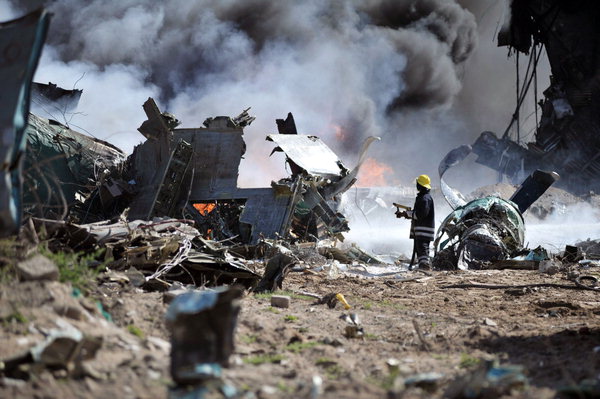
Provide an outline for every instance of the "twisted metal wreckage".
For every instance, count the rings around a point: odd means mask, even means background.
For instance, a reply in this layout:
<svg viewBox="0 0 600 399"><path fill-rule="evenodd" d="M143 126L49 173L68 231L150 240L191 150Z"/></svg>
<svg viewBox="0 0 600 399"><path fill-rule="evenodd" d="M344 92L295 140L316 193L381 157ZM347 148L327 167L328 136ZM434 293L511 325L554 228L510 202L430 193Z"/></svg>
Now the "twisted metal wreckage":
<svg viewBox="0 0 600 399"><path fill-rule="evenodd" d="M91 243L112 241L111 253L117 259L137 257L137 264L160 265L165 272L172 263L167 258L175 253L175 262L189 262L196 256L196 269L222 277L229 265L230 280L242 275L255 282L257 276L230 257L216 255L228 253L218 241L254 245L265 239L282 238L296 242L339 236L348 229L345 218L337 210L339 196L354 184L368 147L376 138L370 137L364 142L356 168L349 170L317 136L298 135L292 114L284 120L277 120L278 134L268 135L266 139L278 145L273 151L284 151L292 176L271 183L271 187L246 189L237 187L238 168L245 149L242 130L255 119L246 110L236 117L221 116L207 119L201 128L177 128L179 122L173 115L160 111L152 98L142 105L148 118L138 129L147 139L129 157L110 143L83 135L56 121L44 119L30 113L27 125L12 122L27 119L28 97L17 93L28 93L32 70L27 81L15 72L26 66L35 69L31 59L24 57L9 68L5 62L2 72L9 81L18 83L2 99L13 106L4 108L4 141L12 145L4 155L2 211L3 233L12 232L20 225L20 209L36 218L35 223L64 236L79 236L74 248L81 249ZM501 199L484 198L468 204L450 189L442 178L442 190L455 211L442 223L436 242L438 265L447 267L448 261L455 267L481 267L482 262L507 258L522 249L524 232L522 213L527 208L518 202L518 193L511 199L518 204ZM51 84L36 85L34 99L46 102L58 101L60 107L74 109L81 92L65 91ZM179 231L186 220L193 220L198 239L204 241L202 253L185 243L192 237L181 238L184 245L170 241L157 231ZM440 175L470 152L472 148L465 146L447 156L440 166ZM556 180L556 176L536 173L531 176L538 186L537 197ZM130 244L136 240L145 242L132 254L124 250L125 242ZM38 53L44 38L39 34L30 44ZM130 222L125 220L151 220L158 217L167 217L178 221ZM25 180L22 202L18 190L21 177ZM14 45L15 39L7 36L6 47ZM525 184L519 192L530 192ZM141 238L148 229L153 230L151 234ZM17 166L25 159L22 172Z"/></svg>
<svg viewBox="0 0 600 399"><path fill-rule="evenodd" d="M338 196L353 185L368 146L375 138L365 140L359 163L350 171L318 137L297 134L292 114L285 120L278 120L279 134L268 135L266 139L278 145L273 151L284 151L292 172L291 176L272 183L268 188L237 188L238 167L245 150L242 130L255 119L245 111L233 118L223 116L206 119L202 128L175 128L179 123L172 115L160 112L152 98L143 105L148 118L138 129L148 140L136 147L129 157L111 144L82 135L57 122L31 115L26 131L28 146L25 165L26 181L24 195L24 212L43 218L57 217L59 209L71 222L82 223L97 222L114 218L128 208L128 219L150 220L156 216L193 220L203 238L255 244L262 238L288 238L293 241L332 237L348 230L346 219L336 211Z"/></svg>
<svg viewBox="0 0 600 399"><path fill-rule="evenodd" d="M600 3L596 1L522 0L510 0L504 23L498 34L498 46L508 46L514 53L518 64L520 54L529 55L525 76L521 77L517 71L517 97L515 111L508 126L500 138L490 131L483 132L473 145L472 150L478 157L475 161L496 170L514 183L519 181L537 169L554 170L562 176L558 186L577 195L582 195L600 191L600 95L598 60L598 20L600 16ZM536 125L534 133L534 141L525 143L526 134L521 133L520 112L527 94L533 86ZM550 86L543 92L544 98L538 101L537 94L537 67L543 49L546 50L551 69ZM541 111L538 120L538 105Z"/></svg>
<svg viewBox="0 0 600 399"><path fill-rule="evenodd" d="M478 269L497 266L497 263L519 255L527 254L531 251L524 250L525 225L523 214L560 176L555 172L534 171L507 200L496 196L487 196L467 202L461 194L447 184L444 178L445 172L464 159L471 151L470 146L461 146L451 151L441 162L438 169L442 193L453 210L444 220L438 229L434 243L436 255L433 260L434 267L441 269Z"/></svg>
<svg viewBox="0 0 600 399"><path fill-rule="evenodd" d="M318 137L298 135L292 115L277 121L278 133L266 137L277 146L273 151L284 151L292 175L265 188L245 189L237 187L238 168L245 149L242 130L255 119L245 111L236 117L207 118L202 128L177 129L179 122L173 115L162 113L151 98L143 105L148 119L138 129L147 139L128 157L112 144L80 134L57 122L28 114L30 84L48 25L48 15L41 10L0 26L0 75L5 86L0 93L1 154L0 185L0 236L10 235L20 228L22 211L32 216L22 234L43 232L77 252L102 247L111 263L102 278L119 283L125 280L136 286L167 288L166 275L197 285L239 283L270 291L280 285L286 271L294 262L294 254L274 239L283 238L292 243L339 236L348 229L344 216L337 212L337 198L354 184L368 147L376 138L370 137L364 142L357 165L350 171ZM524 229L522 214L557 178L557 174L535 171L508 201L494 196L467 202L443 181L444 172L466 156L471 148L465 146L452 151L439 166L443 194L454 209L438 230L436 260L440 267L481 267L522 250ZM165 319L172 333L171 374L176 386L171 388L169 397L204 397L208 385L216 386L227 397L235 397L235 389L220 380L222 366L227 367L233 349L234 331L243 291L239 286L175 293ZM23 354L3 361L3 373L11 373L27 362L63 367L95 355L102 341L89 340L76 329L65 327ZM51 85L36 88L43 101L56 97L62 101L61 107L72 107L82 93L59 90ZM260 243L272 252L262 279L250 267ZM362 331L356 314L349 315L350 331ZM26 183L21 197L21 179Z"/></svg>
<svg viewBox="0 0 600 399"><path fill-rule="evenodd" d="M339 235L349 229L345 217L336 211L339 196L353 185L368 148L376 138L369 137L363 145L358 164L350 171L317 136L298 135L292 114L284 120L277 120L279 134L268 135L266 139L278 145L273 151L284 151L292 174L266 188L237 188L238 167L245 150L242 130L255 119L246 110L234 118L223 116L206 119L202 128L176 128L180 122L171 114L160 112L152 98L143 105L148 118L138 129L148 140L136 147L129 157L109 143L80 134L57 122L30 115L26 131L28 149L25 159L24 211L36 217L35 222L55 232L67 229L72 236L78 231L78 243L73 242L74 248L80 248L91 241L112 240L139 226L170 225L169 220L123 226L123 220L116 225L107 222L125 212L124 220L153 220L157 218L169 218L181 221L192 221L200 239L233 243L255 245L261 240L283 238L292 242L311 241L330 237L343 238ZM180 261L212 263L206 256L190 256L191 246ZM236 269L247 269L234 262L219 262L219 270L231 276L241 274L223 267L226 263ZM88 231L95 239L81 239L81 229ZM247 277L255 280L257 276L251 272ZM69 222L51 222L52 218ZM194 238L189 234L184 243Z"/></svg>
<svg viewBox="0 0 600 399"><path fill-rule="evenodd" d="M32 216L34 225L61 237L76 250L88 249L100 243L108 247L115 261L127 259L133 265L159 267L166 274L169 265L185 262L193 264L205 281L207 274L232 279L247 279L255 283L257 276L222 250L221 243L255 245L264 240L282 238L291 243L330 238L342 238L341 233L348 230L346 219L337 210L340 195L353 185L369 145L378 138L370 137L365 140L356 166L350 170L317 136L299 135L291 112L285 120L277 120L278 133L266 137L277 146L272 152L283 151L292 174L264 188L237 188L238 169L246 148L243 138L244 128L256 119L245 110L236 117L220 116L206 119L200 128L177 128L179 122L173 115L159 110L152 98L142 105L148 118L138 129L147 139L128 156L110 143L81 134L56 121L28 114L29 99L23 93L28 93L34 66L24 81L19 71L32 62L25 56L0 70L5 80L16 84L6 89L2 100L13 106L3 108L3 141L9 144L4 150L2 206L2 235L15 232L20 224L21 213ZM74 109L82 92L63 90L51 84L35 85L34 100L64 108ZM4 35L6 49L19 43L20 48L26 48L16 37ZM32 37L31 46L39 52L44 36ZM28 24L46 14L39 11L24 18ZM189 243L196 238L204 242L201 252ZM168 262L169 254L176 257Z"/></svg>
<svg viewBox="0 0 600 399"><path fill-rule="evenodd" d="M440 177L452 163L458 162L472 152L477 156L476 162L496 170L512 182L517 183L530 175L521 188L509 200L487 197L467 203L442 181L442 191L454 210L443 223L437 234L446 236L436 239L437 267L450 264L461 267L481 267L486 261L513 256L522 250L524 230L522 214L536 198L536 194L525 200L525 194L531 190L541 195L548 186L556 181L558 186L577 195L587 195L600 190L600 106L597 38L600 3L596 1L567 2L558 0L510 0L504 23L498 34L498 45L513 49L518 66L519 54L529 55L525 77L520 77L517 67L517 97L515 111L501 138L489 131L483 132L472 146L462 146L449 153L440 165ZM527 94L533 86L536 123L533 141L525 144L520 124L520 113ZM550 85L543 93L545 98L537 100L537 67L543 49L546 50L551 69ZM539 169L556 172L543 173ZM538 105L541 109L538 123Z"/></svg>

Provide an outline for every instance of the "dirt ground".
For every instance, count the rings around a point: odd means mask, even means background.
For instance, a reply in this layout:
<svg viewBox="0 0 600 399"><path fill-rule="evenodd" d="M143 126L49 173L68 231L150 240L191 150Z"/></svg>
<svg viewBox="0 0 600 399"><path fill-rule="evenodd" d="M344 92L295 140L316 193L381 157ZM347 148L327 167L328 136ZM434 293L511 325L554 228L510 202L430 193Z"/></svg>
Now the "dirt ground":
<svg viewBox="0 0 600 399"><path fill-rule="evenodd" d="M282 287L292 297L290 308L271 308L269 295L248 294L242 299L235 339L236 348L223 378L246 398L380 398L384 397L421 398L459 397L450 393L459 377L474 375L485 359L498 359L500 365L520 365L529 384L516 384L515 389L500 397L523 398L555 398L560 387L578 384L585 379L597 380L600 370L600 292L552 287L500 288L444 288L454 284L488 284L509 286L548 283L574 286L563 271L552 276L534 271L492 271L406 272L391 276L372 278L344 275L330 280L325 272L289 273ZM0 398L165 398L172 383L169 373L169 336L164 323L165 306L162 293L144 292L125 283L107 282L99 285L86 297L74 297L69 285L56 282L13 282L2 283L0 349L3 359L21 353L40 341L60 318L89 335L102 338L102 347L83 370L39 369L35 365L21 366L28 380L3 377L0 381ZM319 294L342 293L353 308L346 312L340 303L332 309L301 293ZM339 317L353 311L359 316L364 335L359 338L344 337L347 322ZM410 383L419 373L438 373L430 383ZM96 299L113 318L108 322L100 312ZM591 267L585 274L599 274Z"/></svg>

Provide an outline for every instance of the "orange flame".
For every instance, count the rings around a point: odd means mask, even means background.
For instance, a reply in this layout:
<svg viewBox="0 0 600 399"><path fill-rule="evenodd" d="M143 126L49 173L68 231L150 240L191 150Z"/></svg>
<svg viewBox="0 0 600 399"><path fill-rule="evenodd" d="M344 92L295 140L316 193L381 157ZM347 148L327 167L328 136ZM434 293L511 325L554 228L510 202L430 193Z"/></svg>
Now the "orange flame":
<svg viewBox="0 0 600 399"><path fill-rule="evenodd" d="M346 132L344 130L341 125L334 125L336 124L332 125L334 132L334 133L336 140L343 141L345 141L347 138Z"/></svg>
<svg viewBox="0 0 600 399"><path fill-rule="evenodd" d="M390 185L386 176L394 173L391 167L381 162L379 162L372 158L367 158L361 167L358 176L358 180L356 184L357 187L364 187L385 186Z"/></svg>
<svg viewBox="0 0 600 399"><path fill-rule="evenodd" d="M198 210L201 215L205 216L216 208L216 204L214 203L195 203L193 205L196 210Z"/></svg>

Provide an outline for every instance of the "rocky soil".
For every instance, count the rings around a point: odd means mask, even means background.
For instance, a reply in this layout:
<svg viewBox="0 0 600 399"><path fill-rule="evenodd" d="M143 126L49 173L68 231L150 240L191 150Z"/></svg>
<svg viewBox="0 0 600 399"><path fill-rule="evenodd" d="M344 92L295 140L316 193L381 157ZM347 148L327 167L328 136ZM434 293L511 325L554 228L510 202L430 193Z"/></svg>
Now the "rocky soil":
<svg viewBox="0 0 600 399"><path fill-rule="evenodd" d="M442 272L406 272L374 278L343 274L333 279L326 271L292 272L283 282L284 294L291 296L290 308L273 308L268 294L248 294L243 297L235 336L236 348L223 379L246 398L380 398L384 397L415 398L467 397L465 387L481 390L481 372L487 360L496 359L500 367L521 366L501 389L496 391L493 384L478 397L542 398L569 397L557 392L564 387L580 385L586 379L597 385L600 372L600 292L576 288L571 278L580 273L600 275L594 267L585 269L574 265L553 275L530 271L503 270ZM115 278L97 280L85 295L74 293L70 284L53 281L19 281L4 272L0 297L2 377L0 381L0 398L165 398L172 383L169 372L170 337L164 322L166 306L163 293L143 291ZM8 359L43 341L49 331L70 325L102 343L94 357L74 367L51 367L29 362L7 373ZM346 311L340 303L334 308L318 303L306 293L320 295L342 293L352 308ZM362 333L348 338L346 331L347 321L340 318L352 312L359 316ZM457 284L494 284L495 288L448 288ZM208 397L222 397L215 391Z"/></svg>

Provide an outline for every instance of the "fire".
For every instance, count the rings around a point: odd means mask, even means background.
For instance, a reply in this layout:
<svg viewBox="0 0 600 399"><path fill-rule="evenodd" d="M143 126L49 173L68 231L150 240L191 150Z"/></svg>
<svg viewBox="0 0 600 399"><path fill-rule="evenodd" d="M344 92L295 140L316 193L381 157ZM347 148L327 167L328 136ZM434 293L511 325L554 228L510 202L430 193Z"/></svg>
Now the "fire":
<svg viewBox="0 0 600 399"><path fill-rule="evenodd" d="M343 141L345 141L347 137L346 133L343 128L339 125L334 125L336 124L332 125L334 132L334 133L336 140Z"/></svg>
<svg viewBox="0 0 600 399"><path fill-rule="evenodd" d="M389 166L372 158L367 158L361 167L358 176L358 180L355 186L364 187L385 186L390 185L387 178L388 176L393 174L393 169Z"/></svg>
<svg viewBox="0 0 600 399"><path fill-rule="evenodd" d="M205 216L209 213L213 211L215 209L216 205L215 203L195 203L193 205L196 210L198 210L201 215Z"/></svg>

